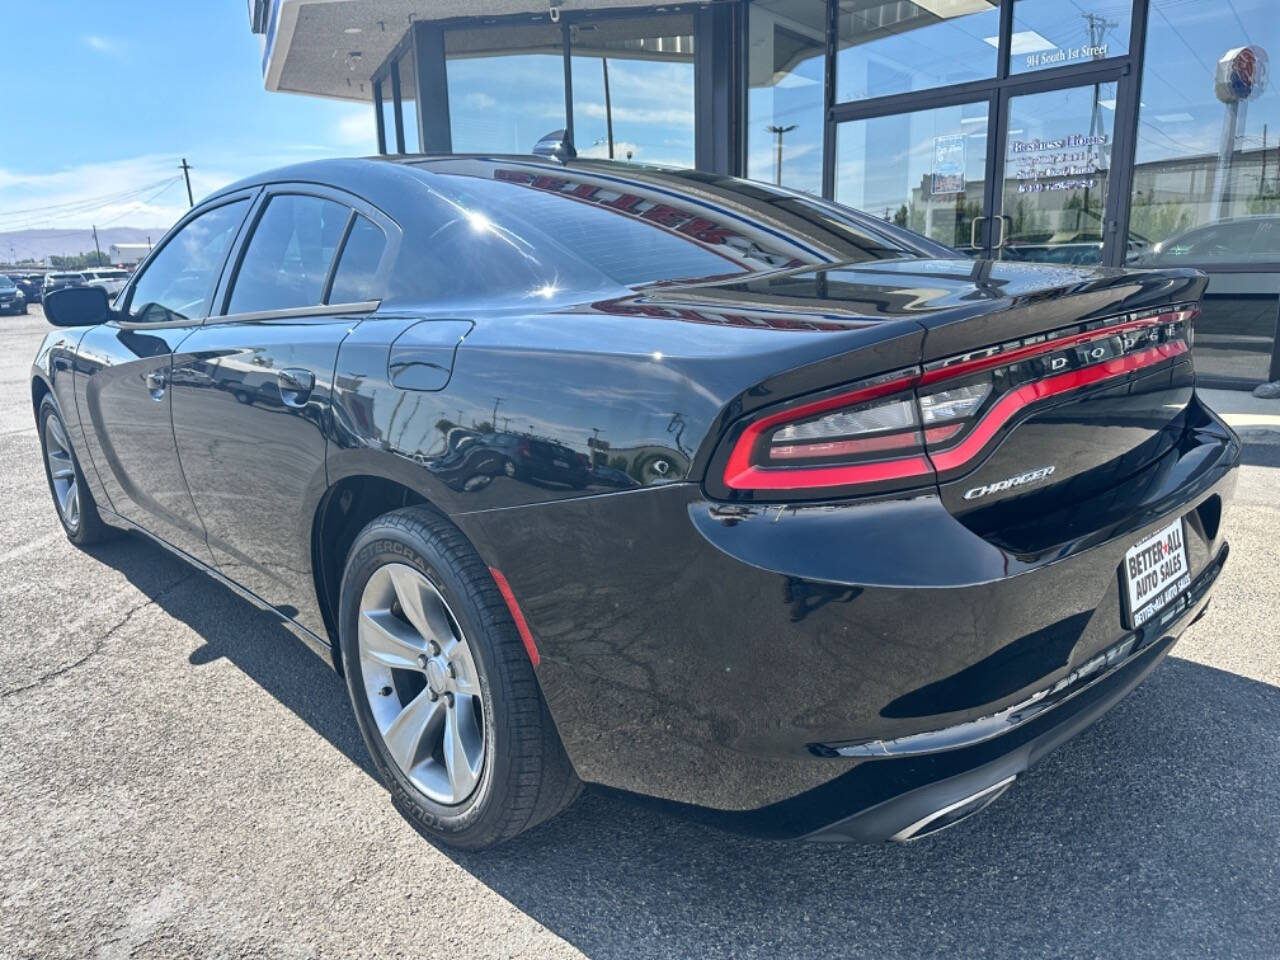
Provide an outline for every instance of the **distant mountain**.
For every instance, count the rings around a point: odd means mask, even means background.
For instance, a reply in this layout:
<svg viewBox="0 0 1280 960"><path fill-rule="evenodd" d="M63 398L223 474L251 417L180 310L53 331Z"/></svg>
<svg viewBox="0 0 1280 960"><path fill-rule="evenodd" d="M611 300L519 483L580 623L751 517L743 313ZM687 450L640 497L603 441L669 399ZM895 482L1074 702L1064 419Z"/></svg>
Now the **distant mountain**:
<svg viewBox="0 0 1280 960"><path fill-rule="evenodd" d="M28 229L11 232L0 232L0 262L8 262L15 257L19 260L34 259L38 261L49 255L73 255L94 250L93 232L89 229ZM97 240L105 257L111 243L142 243L159 241L168 227L141 228L113 226L99 229Z"/></svg>

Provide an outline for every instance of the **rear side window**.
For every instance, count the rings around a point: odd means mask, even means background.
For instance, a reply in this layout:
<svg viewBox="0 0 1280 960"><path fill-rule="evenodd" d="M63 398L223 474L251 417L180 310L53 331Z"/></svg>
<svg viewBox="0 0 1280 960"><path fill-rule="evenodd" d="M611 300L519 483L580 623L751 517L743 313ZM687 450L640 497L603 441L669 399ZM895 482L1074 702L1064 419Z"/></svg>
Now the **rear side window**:
<svg viewBox="0 0 1280 960"><path fill-rule="evenodd" d="M190 221L159 250L138 279L130 295L128 311L130 319L136 322L168 323L206 316L214 289L227 253L247 209L247 200L239 200L213 208Z"/></svg>
<svg viewBox="0 0 1280 960"><path fill-rule="evenodd" d="M333 286L327 302L332 304L355 303L382 298L377 286L377 273L386 244L386 236L379 227L363 216L357 216L345 243L334 276Z"/></svg>
<svg viewBox="0 0 1280 960"><path fill-rule="evenodd" d="M315 306L321 304L325 285L338 243L350 212L344 205L317 197L287 194L272 197L254 229L233 286L228 312L234 314Z"/></svg>

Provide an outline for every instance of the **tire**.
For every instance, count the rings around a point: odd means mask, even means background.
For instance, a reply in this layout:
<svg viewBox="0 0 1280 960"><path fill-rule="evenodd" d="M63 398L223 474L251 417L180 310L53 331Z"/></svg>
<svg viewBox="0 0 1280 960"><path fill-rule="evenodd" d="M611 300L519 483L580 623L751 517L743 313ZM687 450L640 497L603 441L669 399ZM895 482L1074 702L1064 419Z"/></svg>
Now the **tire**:
<svg viewBox="0 0 1280 960"><path fill-rule="evenodd" d="M111 539L119 532L103 522L74 452L69 443L67 428L52 397L46 394L40 405L37 420L47 481L56 513L69 540L77 546L84 547ZM69 479L74 481L77 510L64 510L60 490L65 491L63 484ZM65 469L68 464L72 473L70 478L54 475L55 465ZM61 450L55 450L51 457L51 446L61 446Z"/></svg>
<svg viewBox="0 0 1280 960"><path fill-rule="evenodd" d="M376 769L399 811L425 838L454 847L478 850L496 845L558 814L575 800L582 787L561 744L518 631L488 568L460 531L445 518L425 507L409 507L380 516L362 530L349 552L341 589L339 633L344 672L355 715ZM437 711L416 738L405 739L409 711ZM425 646L398 647L383 662L385 636ZM482 759L467 764L468 750L475 759L475 732L480 732ZM438 625L430 630L417 630L410 617ZM387 668L390 661L409 663L411 657L421 666ZM432 725L442 715L438 747ZM443 754L446 742L454 744L451 761ZM414 602L416 615L405 611Z"/></svg>

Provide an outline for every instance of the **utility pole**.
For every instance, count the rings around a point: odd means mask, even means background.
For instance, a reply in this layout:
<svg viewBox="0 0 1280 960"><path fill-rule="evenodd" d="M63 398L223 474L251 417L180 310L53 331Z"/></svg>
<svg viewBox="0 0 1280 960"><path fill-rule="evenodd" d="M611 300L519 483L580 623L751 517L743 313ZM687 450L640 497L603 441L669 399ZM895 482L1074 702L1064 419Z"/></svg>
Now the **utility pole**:
<svg viewBox="0 0 1280 960"><path fill-rule="evenodd" d="M781 185L781 174L783 155L783 149L782 138L784 134L793 131L798 126L795 124L785 126L777 125L770 125L766 127L767 132L774 134L776 139L775 180L775 184Z"/></svg>
<svg viewBox="0 0 1280 960"><path fill-rule="evenodd" d="M92 230L95 244L96 258L96 265L100 267L102 266L102 256L99 244L98 237L96 230L96 225L92 225Z"/></svg>
<svg viewBox="0 0 1280 960"><path fill-rule="evenodd" d="M193 207L194 203L189 173L190 167L184 156L180 165L184 175L189 202L189 206Z"/></svg>

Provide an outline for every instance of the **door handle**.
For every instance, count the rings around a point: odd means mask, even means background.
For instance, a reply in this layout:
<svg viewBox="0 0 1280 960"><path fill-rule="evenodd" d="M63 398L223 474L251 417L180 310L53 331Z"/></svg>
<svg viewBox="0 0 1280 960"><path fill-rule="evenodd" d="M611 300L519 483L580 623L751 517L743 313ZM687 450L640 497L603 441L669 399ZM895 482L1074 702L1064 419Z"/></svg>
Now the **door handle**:
<svg viewBox="0 0 1280 960"><path fill-rule="evenodd" d="M282 400L287 405L293 407L301 407L305 406L314 387L314 374L310 371L300 368L286 368L278 371L277 380Z"/></svg>
<svg viewBox="0 0 1280 960"><path fill-rule="evenodd" d="M994 249L1001 249L1005 246L1006 236L1006 230L1007 224L1012 224L1012 217L1008 215L1002 215L998 218L1000 225L1000 229L997 242L994 246Z"/></svg>
<svg viewBox="0 0 1280 960"><path fill-rule="evenodd" d="M163 399L167 384L167 371L163 368L157 368L147 373L145 379L148 391L154 400L159 401Z"/></svg>
<svg viewBox="0 0 1280 960"><path fill-rule="evenodd" d="M971 247L977 249L978 245L977 235L980 224L990 218L986 216L980 216L973 218L971 224Z"/></svg>

